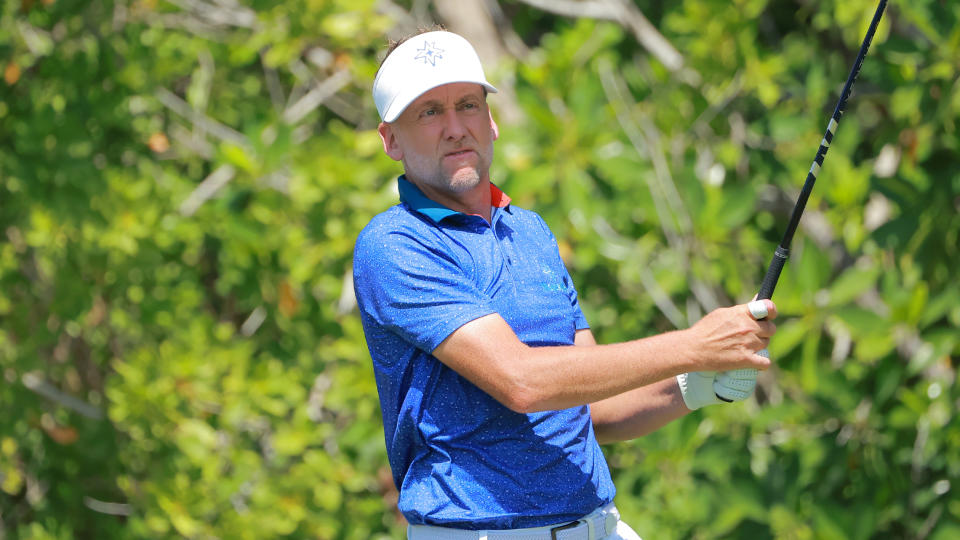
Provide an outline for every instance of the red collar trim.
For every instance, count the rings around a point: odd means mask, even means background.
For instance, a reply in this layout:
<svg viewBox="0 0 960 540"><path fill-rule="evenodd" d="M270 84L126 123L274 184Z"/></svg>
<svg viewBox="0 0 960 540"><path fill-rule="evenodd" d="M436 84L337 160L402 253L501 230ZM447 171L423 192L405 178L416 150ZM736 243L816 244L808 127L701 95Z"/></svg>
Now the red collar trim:
<svg viewBox="0 0 960 540"><path fill-rule="evenodd" d="M491 204L492 206L498 208L503 208L511 203L511 198L508 196L494 184L490 182Z"/></svg>

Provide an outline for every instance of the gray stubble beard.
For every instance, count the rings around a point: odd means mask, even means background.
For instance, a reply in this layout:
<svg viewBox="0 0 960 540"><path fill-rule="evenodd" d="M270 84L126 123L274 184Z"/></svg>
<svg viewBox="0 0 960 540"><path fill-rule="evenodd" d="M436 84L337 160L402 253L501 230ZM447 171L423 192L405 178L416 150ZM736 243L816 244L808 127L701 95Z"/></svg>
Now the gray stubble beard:
<svg viewBox="0 0 960 540"><path fill-rule="evenodd" d="M476 187L480 182L483 176L480 171L479 167L483 167L487 174L489 174L490 163L481 163L477 168L473 168L469 171L457 171L453 175L447 176L440 174L427 178L413 180L420 180L428 186L444 191L456 194L464 193ZM490 162L492 159L492 146L490 149ZM405 162L405 169L410 169Z"/></svg>

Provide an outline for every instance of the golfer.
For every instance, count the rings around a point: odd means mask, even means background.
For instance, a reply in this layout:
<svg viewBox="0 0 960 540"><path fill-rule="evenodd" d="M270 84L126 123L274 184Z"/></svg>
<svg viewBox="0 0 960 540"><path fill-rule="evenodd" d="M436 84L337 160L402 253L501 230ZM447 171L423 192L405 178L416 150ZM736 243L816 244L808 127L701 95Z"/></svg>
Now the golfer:
<svg viewBox="0 0 960 540"><path fill-rule="evenodd" d="M597 345L578 302L578 295L549 228L537 213L514 206L509 197L490 181L490 169L498 128L487 105L487 95L498 91L486 79L477 54L464 38L444 30L411 36L389 52L374 81L373 94L380 117L379 132L387 155L403 164L404 174L397 179L400 203L372 219L358 237L354 257L355 289L380 397L388 455L410 539L637 539L637 534L618 517L610 473L599 444L643 436L705 404L722 403L715 393L743 400L754 390L755 369L768 369L770 360L759 354L774 333L775 306L769 299L715 310L689 328L617 344Z"/></svg>

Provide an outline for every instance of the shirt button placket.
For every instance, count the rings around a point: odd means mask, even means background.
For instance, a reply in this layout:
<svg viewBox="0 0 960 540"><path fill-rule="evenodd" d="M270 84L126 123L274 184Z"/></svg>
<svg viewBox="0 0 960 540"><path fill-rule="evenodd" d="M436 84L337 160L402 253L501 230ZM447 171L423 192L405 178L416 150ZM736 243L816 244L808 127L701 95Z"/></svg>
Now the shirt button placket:
<svg viewBox="0 0 960 540"><path fill-rule="evenodd" d="M502 237L499 231L503 229L500 225L500 219L494 219L491 225L491 232L510 276L515 285L518 281L517 269L516 264L518 261L516 254L513 249L512 243L508 240Z"/></svg>

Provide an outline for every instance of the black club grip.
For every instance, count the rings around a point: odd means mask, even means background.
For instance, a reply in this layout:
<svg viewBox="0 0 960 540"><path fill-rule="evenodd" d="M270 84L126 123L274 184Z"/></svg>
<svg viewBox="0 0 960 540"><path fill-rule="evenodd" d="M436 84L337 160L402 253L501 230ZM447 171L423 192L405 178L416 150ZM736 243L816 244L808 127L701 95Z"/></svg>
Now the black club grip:
<svg viewBox="0 0 960 540"><path fill-rule="evenodd" d="M773 293L785 263L789 256L789 250L779 245L776 249L765 276L762 282L759 290L757 299L760 300L772 298Z"/></svg>

